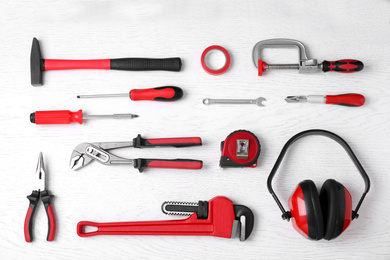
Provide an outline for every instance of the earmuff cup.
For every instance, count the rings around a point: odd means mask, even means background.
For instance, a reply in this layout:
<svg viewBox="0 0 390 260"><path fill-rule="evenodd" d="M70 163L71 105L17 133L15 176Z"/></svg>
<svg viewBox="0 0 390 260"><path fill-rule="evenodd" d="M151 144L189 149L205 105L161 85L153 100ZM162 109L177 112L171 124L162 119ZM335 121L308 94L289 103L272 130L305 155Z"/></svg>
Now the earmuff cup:
<svg viewBox="0 0 390 260"><path fill-rule="evenodd" d="M323 217L325 233L323 238L327 240L333 239L337 237L343 232L344 224L346 216L346 194L344 186L340 183L332 179L329 179L324 182L320 192L319 199L320 200Z"/></svg>
<svg viewBox="0 0 390 260"><path fill-rule="evenodd" d="M319 240L323 238L329 240L336 238L347 228L352 218L352 200L350 194L342 184L332 179L327 179L323 185L319 195L317 188L312 180L306 180L299 183L296 190L290 199L291 212L293 213L293 218L298 218L299 216L301 220L295 219L293 221L294 228L298 230L301 234L312 240ZM298 204L297 206L298 197L302 197L303 196L305 209L303 212ZM301 216L306 216L306 221L302 221Z"/></svg>
<svg viewBox="0 0 390 260"><path fill-rule="evenodd" d="M314 240L319 240L323 238L324 234L324 224L322 210L317 189L316 186L312 180L306 180L299 183L300 188L301 187L304 198L306 211L307 220L308 228L308 238Z"/></svg>

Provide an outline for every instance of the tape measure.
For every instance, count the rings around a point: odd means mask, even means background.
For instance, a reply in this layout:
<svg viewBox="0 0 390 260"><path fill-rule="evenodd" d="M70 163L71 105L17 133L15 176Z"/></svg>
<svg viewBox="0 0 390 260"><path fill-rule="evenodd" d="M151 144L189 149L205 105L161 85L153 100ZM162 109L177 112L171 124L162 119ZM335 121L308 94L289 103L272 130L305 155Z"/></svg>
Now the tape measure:
<svg viewBox="0 0 390 260"><path fill-rule="evenodd" d="M228 135L228 136L225 140L221 142L221 148L222 154L220 160L220 167L224 168L231 167L251 167L253 168L257 166L257 161L260 154L261 148L260 143L258 139L254 134L249 131L245 130L237 130Z"/></svg>

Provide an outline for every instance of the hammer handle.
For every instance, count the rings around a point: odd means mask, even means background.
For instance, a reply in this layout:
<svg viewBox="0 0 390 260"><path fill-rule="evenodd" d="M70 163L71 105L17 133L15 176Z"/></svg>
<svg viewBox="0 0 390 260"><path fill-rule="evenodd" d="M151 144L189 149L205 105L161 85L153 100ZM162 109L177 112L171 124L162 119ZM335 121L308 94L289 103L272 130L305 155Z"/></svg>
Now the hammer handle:
<svg viewBox="0 0 390 260"><path fill-rule="evenodd" d="M151 70L179 71L181 70L181 59L177 57L177 58L156 59L142 58L129 58L115 59L111 59L111 69L120 70L140 71Z"/></svg>
<svg viewBox="0 0 390 260"><path fill-rule="evenodd" d="M176 71L180 71L181 67L181 58L152 59L144 58L124 58L122 59L110 59L88 60L60 60L48 59L42 60L42 70L59 70L82 69L104 69L108 70L112 69L117 70L142 71L149 70L157 70Z"/></svg>

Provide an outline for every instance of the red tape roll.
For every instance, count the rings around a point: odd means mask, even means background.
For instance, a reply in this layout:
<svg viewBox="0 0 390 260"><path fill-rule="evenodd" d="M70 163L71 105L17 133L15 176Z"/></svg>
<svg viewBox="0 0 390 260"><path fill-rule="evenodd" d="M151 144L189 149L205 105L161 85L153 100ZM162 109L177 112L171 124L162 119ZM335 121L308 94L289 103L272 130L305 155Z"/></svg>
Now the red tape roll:
<svg viewBox="0 0 390 260"><path fill-rule="evenodd" d="M219 75L227 71L227 70L230 65L231 59L229 54L227 50L224 48L218 45L212 45L214 46L210 46L203 51L201 58L201 63L204 70L208 73L212 75ZM214 50L218 50L222 52L225 55L226 61L225 65L220 69L216 70L214 70L208 67L205 60L207 54L211 51L213 51Z"/></svg>

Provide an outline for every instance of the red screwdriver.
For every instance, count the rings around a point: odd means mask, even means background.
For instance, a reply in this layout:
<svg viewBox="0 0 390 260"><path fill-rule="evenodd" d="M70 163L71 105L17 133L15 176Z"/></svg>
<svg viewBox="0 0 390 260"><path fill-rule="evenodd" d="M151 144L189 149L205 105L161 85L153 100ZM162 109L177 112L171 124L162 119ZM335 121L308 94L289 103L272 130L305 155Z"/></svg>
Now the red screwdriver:
<svg viewBox="0 0 390 260"><path fill-rule="evenodd" d="M306 102L313 103L317 103L334 104L347 106L356 107L364 105L365 101L365 97L363 95L359 94L349 93L351 94L329 95L319 95L297 96L288 96L285 100L286 102L291 103L302 103Z"/></svg>
<svg viewBox="0 0 390 260"><path fill-rule="evenodd" d="M161 101L174 101L179 100L183 96L183 92L181 88L173 86L164 86L160 87L145 89L132 89L129 93L117 94L107 94L85 95L78 95L77 98L91 98L112 97L128 97L134 101L144 100Z"/></svg>
<svg viewBox="0 0 390 260"><path fill-rule="evenodd" d="M76 112L72 112L68 110L58 110L56 111L37 111L30 114L30 122L37 124L69 124L73 122L78 122L76 123L82 124L84 119L107 118L112 118L117 119L128 118L132 119L133 118L138 117L138 115L132 114L124 114L102 115L83 115L82 110Z"/></svg>

